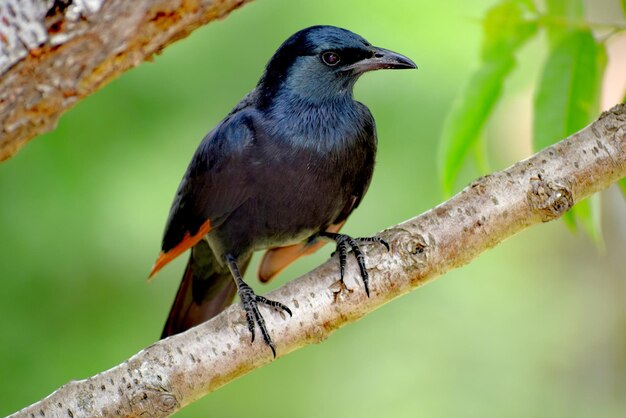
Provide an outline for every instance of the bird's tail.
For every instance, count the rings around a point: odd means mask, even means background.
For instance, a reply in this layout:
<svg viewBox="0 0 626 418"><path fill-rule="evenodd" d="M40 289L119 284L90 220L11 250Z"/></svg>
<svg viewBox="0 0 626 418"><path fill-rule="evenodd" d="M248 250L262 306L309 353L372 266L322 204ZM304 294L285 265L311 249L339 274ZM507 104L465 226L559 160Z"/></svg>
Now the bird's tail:
<svg viewBox="0 0 626 418"><path fill-rule="evenodd" d="M236 292L236 285L228 268L219 263L206 241L202 240L192 248L189 260L162 334L162 338L182 332L215 316L231 304ZM250 257L240 263L239 268L243 275L250 261Z"/></svg>

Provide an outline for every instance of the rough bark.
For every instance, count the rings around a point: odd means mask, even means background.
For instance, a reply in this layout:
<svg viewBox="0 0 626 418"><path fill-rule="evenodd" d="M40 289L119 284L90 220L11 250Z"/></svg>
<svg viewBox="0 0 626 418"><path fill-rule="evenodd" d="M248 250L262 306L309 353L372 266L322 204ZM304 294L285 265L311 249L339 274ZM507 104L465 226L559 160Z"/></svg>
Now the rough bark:
<svg viewBox="0 0 626 418"><path fill-rule="evenodd" d="M604 114L593 124L566 139L507 169L478 179L451 199L421 215L383 231L380 235L392 245L389 254L377 244L364 248L370 273L371 297L366 297L356 263L349 259L345 288L338 281L337 261L333 259L310 273L269 294L268 297L290 306L293 311L292 319L279 312L265 311L266 323L276 345L279 357L307 344L320 342L341 326L357 320L369 312L456 267L462 266L486 250L531 225L556 219L577 202L626 176L626 104L621 104ZM184 333L153 344L120 365L87 379L68 383L43 400L17 413L14 417L57 416L168 416L191 402L252 370L272 361L271 350L259 339L251 344L243 310L237 303L213 319Z"/></svg>
<svg viewBox="0 0 626 418"><path fill-rule="evenodd" d="M43 132L53 129L60 115L85 96L97 90L110 80L159 52L167 45L186 36L194 29L214 19L222 17L249 0L3 0L0 4L0 127L0 161L10 158L28 140Z"/></svg>

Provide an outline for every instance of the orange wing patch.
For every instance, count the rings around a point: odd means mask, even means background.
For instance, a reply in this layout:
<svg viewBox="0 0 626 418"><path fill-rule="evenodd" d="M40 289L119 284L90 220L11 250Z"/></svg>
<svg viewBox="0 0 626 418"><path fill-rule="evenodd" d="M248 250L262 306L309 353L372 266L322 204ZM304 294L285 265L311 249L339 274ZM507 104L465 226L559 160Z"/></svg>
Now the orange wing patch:
<svg viewBox="0 0 626 418"><path fill-rule="evenodd" d="M282 247L277 247L269 249L265 252L259 267L258 273L258 277L261 282L267 282L271 280L289 265L301 257L313 253L327 243L323 241L318 241L308 245L304 242ZM329 226L326 231L328 232L337 233L346 221L341 222L341 223Z"/></svg>
<svg viewBox="0 0 626 418"><path fill-rule="evenodd" d="M199 229L194 235L190 235L189 232L185 233L182 241L173 248L166 252L161 252L153 266L148 278L149 280L161 269L166 265L188 249L192 247L200 241L206 234L210 232L212 227L211 225L210 218L201 225Z"/></svg>

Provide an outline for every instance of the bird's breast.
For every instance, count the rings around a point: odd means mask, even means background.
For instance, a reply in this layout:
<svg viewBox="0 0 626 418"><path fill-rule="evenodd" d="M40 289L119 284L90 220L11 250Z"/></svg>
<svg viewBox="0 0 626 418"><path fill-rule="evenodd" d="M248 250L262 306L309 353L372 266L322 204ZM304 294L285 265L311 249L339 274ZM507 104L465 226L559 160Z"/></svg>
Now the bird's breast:
<svg viewBox="0 0 626 418"><path fill-rule="evenodd" d="M237 240L231 244L239 248L259 249L286 245L304 240L335 222L339 215L356 193L361 193L369 182L373 167L376 140L373 125L345 111L339 116L330 109L313 108L296 112L296 108L289 115L264 119L262 124L255 126L255 139L248 149L248 161L245 167L241 167L242 175L246 177L247 189L252 191L248 199L229 217L236 222L224 222L223 231L214 231L225 240Z"/></svg>

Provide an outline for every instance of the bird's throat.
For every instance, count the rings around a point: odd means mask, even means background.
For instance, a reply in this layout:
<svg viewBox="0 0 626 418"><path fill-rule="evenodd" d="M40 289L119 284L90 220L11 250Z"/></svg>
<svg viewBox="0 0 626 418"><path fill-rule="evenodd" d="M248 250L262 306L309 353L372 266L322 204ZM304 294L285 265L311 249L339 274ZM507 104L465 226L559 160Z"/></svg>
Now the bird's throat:
<svg viewBox="0 0 626 418"><path fill-rule="evenodd" d="M351 90L343 95L336 95L332 98L318 99L313 99L292 93L288 96L281 97L269 111L269 116L273 121L272 126L277 129L273 136L286 138L298 148L313 148L320 152L328 152L337 147L341 147L348 138L354 138L362 131L364 123L363 116L357 109L357 103L353 100Z"/></svg>

